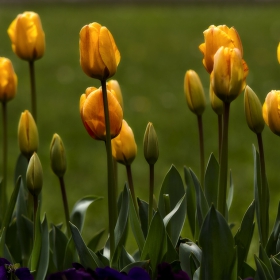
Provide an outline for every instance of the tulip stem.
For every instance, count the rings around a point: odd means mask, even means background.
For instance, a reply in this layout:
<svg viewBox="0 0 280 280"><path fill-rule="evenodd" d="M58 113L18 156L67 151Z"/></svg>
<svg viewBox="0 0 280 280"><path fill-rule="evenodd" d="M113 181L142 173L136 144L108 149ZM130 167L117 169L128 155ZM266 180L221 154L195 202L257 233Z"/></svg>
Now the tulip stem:
<svg viewBox="0 0 280 280"><path fill-rule="evenodd" d="M198 115L197 117L198 123L199 134L200 152L200 167L201 183L202 189L204 186L204 174L205 170L204 149L204 141L203 130L203 126L202 115Z"/></svg>
<svg viewBox="0 0 280 280"><path fill-rule="evenodd" d="M218 116L218 157L220 163L221 152L222 140L222 116L220 113Z"/></svg>
<svg viewBox="0 0 280 280"><path fill-rule="evenodd" d="M70 232L70 227L69 223L70 219L68 203L66 191L65 186L64 177L62 176L63 177L59 177L60 187L61 187L61 191L63 202L65 217L67 230L68 236L70 235L71 231Z"/></svg>
<svg viewBox="0 0 280 280"><path fill-rule="evenodd" d="M149 164L150 170L150 178L149 195L149 200L148 217L148 228L150 225L152 220L153 214L153 203L154 187L154 164Z"/></svg>
<svg viewBox="0 0 280 280"><path fill-rule="evenodd" d="M102 89L103 97L104 110L106 130L106 140L105 145L106 143L107 161L108 186L108 201L109 223L110 245L110 258L112 262L112 260L115 249L115 242L114 231L117 220L117 192L115 179L113 162L112 153L111 140L110 125L110 121L108 105L107 91L106 84L106 80L101 80Z"/></svg>
<svg viewBox="0 0 280 280"><path fill-rule="evenodd" d="M260 227L262 232L261 235L262 239L261 242L264 247L266 246L268 240L269 222L269 191L266 176L265 160L264 153L263 143L262 139L262 135L261 133L257 133L258 144L259 148L260 163L261 175L261 194L259 194L260 212Z"/></svg>
<svg viewBox="0 0 280 280"><path fill-rule="evenodd" d="M36 123L37 123L37 111L36 98L36 94L35 77L35 72L34 61L32 60L33 61L29 61L29 69L30 75L31 93L31 101L32 111L32 115Z"/></svg>
<svg viewBox="0 0 280 280"><path fill-rule="evenodd" d="M38 210L38 196L36 195L32 195L33 197L33 245L35 241L36 223L36 217Z"/></svg>
<svg viewBox="0 0 280 280"><path fill-rule="evenodd" d="M138 205L137 205L135 193L133 181L131 167L130 163L129 165L126 165L127 176L128 180L129 187L132 197L134 206L137 213L138 215Z"/></svg>
<svg viewBox="0 0 280 280"><path fill-rule="evenodd" d="M4 100L4 102L2 102L2 109L3 129L3 176L1 185L0 197L1 195L1 204L0 211L1 215L0 220L2 221L4 217L5 211L6 213L7 199L6 195L7 175L7 151L8 147L7 136L7 104Z"/></svg>
<svg viewBox="0 0 280 280"><path fill-rule="evenodd" d="M222 135L222 144L221 148L220 167L219 177L218 196L218 210L226 219L226 203L227 187L228 165L228 133L229 121L230 103L224 102L223 126Z"/></svg>

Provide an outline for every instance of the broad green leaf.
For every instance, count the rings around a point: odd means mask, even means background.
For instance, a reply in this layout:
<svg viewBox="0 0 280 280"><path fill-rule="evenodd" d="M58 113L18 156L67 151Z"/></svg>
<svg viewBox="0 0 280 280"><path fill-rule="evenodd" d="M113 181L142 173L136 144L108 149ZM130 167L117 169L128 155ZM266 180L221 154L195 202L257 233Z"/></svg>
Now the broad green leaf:
<svg viewBox="0 0 280 280"><path fill-rule="evenodd" d="M187 215L189 224L193 237L195 236L196 222L197 221L196 216L196 204L195 189L191 174L189 168L184 167L184 176L186 184L186 191L187 211Z"/></svg>
<svg viewBox="0 0 280 280"><path fill-rule="evenodd" d="M254 256L256 265L257 271L256 269L256 274L255 279L266 280L274 280L274 279L271 275L266 265L255 255Z"/></svg>
<svg viewBox="0 0 280 280"><path fill-rule="evenodd" d="M157 211L153 217L146 240L144 246L141 256L141 260L150 260L153 275L155 275L156 271L157 264L159 264L162 260L167 250L167 246L166 233L165 229L160 213Z"/></svg>
<svg viewBox="0 0 280 280"><path fill-rule="evenodd" d="M26 172L28 165L28 161L26 157L22 154L20 153L17 159L17 160L15 169L14 180L15 185L17 181L19 177L20 176L21 176L24 186L26 185Z"/></svg>
<svg viewBox="0 0 280 280"><path fill-rule="evenodd" d="M101 229L103 230L98 231L91 239L88 244L87 247L93 251L94 252L96 252L98 250L98 246L103 235L104 235L105 231L105 229Z"/></svg>
<svg viewBox="0 0 280 280"><path fill-rule="evenodd" d="M58 271L62 271L64 267L64 261L66 248L68 241L67 237L59 228L54 225L53 224L52 231L52 240L53 248L52 246L53 256L53 260Z"/></svg>
<svg viewBox="0 0 280 280"><path fill-rule="evenodd" d="M185 194L184 185L181 177L177 169L172 165L165 177L160 191L158 207L160 213L162 217L165 217L165 206L163 195L168 193L170 202L170 209L174 209L178 203L182 198ZM186 213L186 203L183 203L173 214L169 222L169 226L171 230L171 234L170 238L174 247L176 246L178 240L182 230L185 221Z"/></svg>
<svg viewBox="0 0 280 280"><path fill-rule="evenodd" d="M88 208L91 204L92 203L101 199L103 198L101 197L92 196L88 196L86 197L85 197L76 202L71 213L70 217L70 221L78 228L81 233L83 228L86 212Z"/></svg>
<svg viewBox="0 0 280 280"><path fill-rule="evenodd" d="M236 250L233 237L230 229L225 219L212 205L207 215L206 216L202 226L199 238L199 244L202 249L203 253L201 263L200 276L201 280L216 279L221 279L236 280L237 269L236 264Z"/></svg>
<svg viewBox="0 0 280 280"><path fill-rule="evenodd" d="M219 164L212 152L211 154L206 168L205 176L205 180L204 187L205 196L209 205L213 204L216 208L217 206L218 189L219 173Z"/></svg>
<svg viewBox="0 0 280 280"><path fill-rule="evenodd" d="M234 186L232 177L232 173L230 170L230 182L227 198L227 206L228 212L231 207L234 193Z"/></svg>
<svg viewBox="0 0 280 280"><path fill-rule="evenodd" d="M148 233L148 203L138 198L137 197L137 201L139 209L139 216L141 224L142 232L143 232L144 238L146 238Z"/></svg>
<svg viewBox="0 0 280 280"><path fill-rule="evenodd" d="M200 278L200 266L195 272L193 276L193 280L199 280Z"/></svg>
<svg viewBox="0 0 280 280"><path fill-rule="evenodd" d="M6 228L3 228L1 232L0 243L0 256L4 256L5 248L5 240L6 232Z"/></svg>
<svg viewBox="0 0 280 280"><path fill-rule="evenodd" d="M75 225L70 222L70 227L72 235L73 240L75 244L78 254L79 255L81 264L86 268L89 268L95 271L96 267L104 267L103 265L97 256L87 248L78 229Z"/></svg>
<svg viewBox="0 0 280 280"><path fill-rule="evenodd" d="M274 272L272 266L272 265L269 258L266 253L262 245L263 244L260 244L259 253L259 257L260 259L264 264L267 268L271 277L274 279L275 278L274 276Z"/></svg>
<svg viewBox="0 0 280 280"><path fill-rule="evenodd" d="M78 257L77 250L76 252L75 244L72 237L70 237L66 246L65 254L64 259L63 265L63 269L66 269L71 267L73 262L79 262Z"/></svg>
<svg viewBox="0 0 280 280"><path fill-rule="evenodd" d="M19 263L21 260L21 251L20 244L18 236L16 220L14 217L8 228L5 238L6 245L14 259L16 263Z"/></svg>
<svg viewBox="0 0 280 280"><path fill-rule="evenodd" d="M245 262L247 258L248 253L252 239L253 234L255 225L254 220L255 207L255 203L254 200L248 208L242 220L241 225L236 234L234 238L235 242L237 246L238 266L238 272L240 272L243 266L243 262Z"/></svg>
<svg viewBox="0 0 280 280"><path fill-rule="evenodd" d="M270 259L273 269L275 277L275 279L279 279L280 277L280 262L277 258L276 259L273 255Z"/></svg>
<svg viewBox="0 0 280 280"><path fill-rule="evenodd" d="M171 263L178 260L179 258L178 253L176 249L172 243L172 242L169 236L167 235L166 234L167 246L167 251L164 258L164 261L168 263Z"/></svg>
<svg viewBox="0 0 280 280"><path fill-rule="evenodd" d="M123 272L127 273L134 267L140 267L144 269L148 270L149 262L150 261L137 261L135 262L134 262L128 265L121 270L121 272ZM139 280L141 280L140 278Z"/></svg>
<svg viewBox="0 0 280 280"><path fill-rule="evenodd" d="M243 262L242 268L240 273L239 271L239 277L241 277L241 279L249 278L250 277L254 279L254 277L256 273L256 271L249 265L245 262Z"/></svg>
<svg viewBox="0 0 280 280"><path fill-rule="evenodd" d="M126 251L124 247L123 246L121 253L119 261L119 266L121 271L124 267L125 267L135 262L134 258Z"/></svg>

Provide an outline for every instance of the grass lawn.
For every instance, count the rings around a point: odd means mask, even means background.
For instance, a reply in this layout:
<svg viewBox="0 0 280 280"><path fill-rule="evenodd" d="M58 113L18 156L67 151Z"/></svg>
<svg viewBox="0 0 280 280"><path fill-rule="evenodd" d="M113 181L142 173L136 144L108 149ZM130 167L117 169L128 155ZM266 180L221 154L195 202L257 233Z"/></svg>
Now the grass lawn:
<svg viewBox="0 0 280 280"><path fill-rule="evenodd" d="M247 5L243 6L225 5L136 6L64 4L44 4L36 5L20 4L2 5L0 7L0 55L11 59L18 77L18 92L16 98L8 104L9 124L9 195L12 191L14 166L19 152L17 141L17 126L21 111L30 108L28 64L17 57L11 50L10 42L6 31L10 23L18 13L29 10L39 13L46 36L46 52L44 58L35 62L38 99L38 126L40 137L40 146L38 151L44 170L44 179L42 212L47 212L48 220L54 223L64 221L63 209L58 181L50 169L49 148L53 133L57 133L62 137L67 151L68 169L65 178L70 210L76 201L86 195L104 196L103 200L97 202L90 207L86 220L84 235L86 240L101 228L107 227L106 170L106 157L104 144L90 138L82 124L79 113L79 97L88 86L99 86L99 82L88 77L83 73L79 64L79 30L86 24L96 21L108 27L114 37L122 57L117 73L113 78L118 80L122 89L124 101L124 117L133 129L138 147L138 155L132 166L136 194L144 200L148 200L148 166L144 159L142 147L143 135L148 122L152 121L159 137L160 158L155 167L156 196L167 171L173 163L183 176L183 166L191 167L199 177L199 158L198 135L196 118L188 109L183 90L183 81L186 70L193 69L199 74L204 85L208 103L204 116L205 150L207 159L212 151L217 157L217 119L210 106L208 96L209 76L202 64L202 56L197 46L204 41L203 32L210 25L224 24L235 27L238 31L244 46L244 57L250 69L247 83L258 95L262 103L268 91L280 88L280 68L276 56L276 50L280 37L280 5ZM243 107L243 93L231 106L229 138L229 162L235 187L235 192L229 221L235 223L237 229L245 210L253 199L253 163L252 144L257 145L257 138L247 127ZM274 220L279 199L280 171L280 139L266 127L263 133L268 179L271 192L271 225ZM119 190L123 188L126 179L125 168L119 165ZM133 241L129 246L133 247Z"/></svg>

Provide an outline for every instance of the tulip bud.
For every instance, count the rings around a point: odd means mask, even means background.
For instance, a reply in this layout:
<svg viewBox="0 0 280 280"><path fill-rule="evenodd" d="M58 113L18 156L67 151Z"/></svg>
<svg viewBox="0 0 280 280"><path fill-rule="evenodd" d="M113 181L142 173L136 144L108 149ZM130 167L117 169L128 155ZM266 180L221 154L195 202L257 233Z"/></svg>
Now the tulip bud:
<svg viewBox="0 0 280 280"><path fill-rule="evenodd" d="M62 140L59 135L55 133L53 136L50 148L50 152L51 166L54 173L59 177L63 177L66 171L67 166L66 159L65 149L63 144Z"/></svg>
<svg viewBox="0 0 280 280"><path fill-rule="evenodd" d="M233 49L221 47L216 53L214 57L214 66L213 71L211 74L211 85L216 95L223 101L228 103L234 100L241 93L245 86L245 78L243 61L241 55L240 51L236 48Z"/></svg>
<svg viewBox="0 0 280 280"><path fill-rule="evenodd" d="M101 80L105 80L113 76L117 72L117 67L120 61L120 54L113 37L110 32L107 28L95 22L88 25L86 25L81 29L80 34L79 46L80 50L80 64L85 74L90 77L95 78Z"/></svg>
<svg viewBox="0 0 280 280"><path fill-rule="evenodd" d="M280 101L280 91L272 90L272 91L268 93L265 100L265 104L263 106L263 117L267 125L268 125L272 132L279 136L280 136L280 117L279 113Z"/></svg>
<svg viewBox="0 0 280 280"><path fill-rule="evenodd" d="M87 131L91 137L97 140L106 140L106 129L104 111L103 98L102 89L100 88L89 93L87 92L81 96L80 101L80 112L83 123ZM109 110L111 139L112 138L116 137L119 133L121 129L123 117L123 112L121 107L118 101L110 91L107 91L108 106Z"/></svg>
<svg viewBox="0 0 280 280"><path fill-rule="evenodd" d="M262 106L259 99L252 89L247 85L245 89L244 96L244 102L245 112L247 123L250 129L257 134L262 132L264 128L264 122L262 114Z"/></svg>
<svg viewBox="0 0 280 280"><path fill-rule="evenodd" d="M35 152L31 157L27 168L26 177L26 185L30 193L34 196L38 196L40 193L42 189L43 183L43 172L41 163L39 158L37 154Z"/></svg>
<svg viewBox="0 0 280 280"><path fill-rule="evenodd" d="M123 99L121 89L119 84L117 80L111 80L106 83L107 87L108 90L112 92L120 104L123 110Z"/></svg>
<svg viewBox="0 0 280 280"><path fill-rule="evenodd" d="M210 100L211 106L214 112L218 115L222 115L224 110L224 105L223 101L218 98L214 92L210 82L209 92L210 98Z"/></svg>
<svg viewBox="0 0 280 280"><path fill-rule="evenodd" d="M184 89L187 101L188 106L191 111L198 116L203 114L204 111L206 106L205 96L203 87L200 79L196 72L192 70L188 70L185 75L184 84Z"/></svg>
<svg viewBox="0 0 280 280"><path fill-rule="evenodd" d="M25 110L21 115L19 122L18 129L18 139L19 147L22 153L23 154L29 159L32 154L37 151L39 142L39 139L37 127L35 122L31 114L28 110Z"/></svg>
<svg viewBox="0 0 280 280"><path fill-rule="evenodd" d="M0 57L0 101L2 102L6 102L14 98L15 94L16 94L17 84L17 77L14 71L13 66L10 60L6 58L2 57Z"/></svg>
<svg viewBox="0 0 280 280"><path fill-rule="evenodd" d="M143 145L144 149L144 155L146 160L150 165L154 165L158 159L159 155L159 152L157 135L152 123L150 122L149 122L146 128L146 130L144 136L144 141Z"/></svg>
<svg viewBox="0 0 280 280"><path fill-rule="evenodd" d="M135 141L133 132L125 120L123 120L122 123L122 127L120 132L119 135L112 140L112 154L116 161L124 165L131 165L131 164L135 158L137 153L137 146Z"/></svg>
<svg viewBox="0 0 280 280"><path fill-rule="evenodd" d="M12 44L12 48L15 54L23 60L32 61L36 60L40 58L44 55L45 49L45 35L42 27L40 18L38 14L33 12L24 12L23 14L19 14L16 18L10 25L8 29L8 34L11 40Z"/></svg>

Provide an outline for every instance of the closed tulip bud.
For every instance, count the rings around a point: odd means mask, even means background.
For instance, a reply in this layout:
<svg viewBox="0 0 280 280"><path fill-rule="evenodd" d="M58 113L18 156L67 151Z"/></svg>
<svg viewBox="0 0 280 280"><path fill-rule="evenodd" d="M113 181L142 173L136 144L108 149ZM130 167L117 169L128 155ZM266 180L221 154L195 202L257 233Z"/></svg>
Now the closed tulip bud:
<svg viewBox="0 0 280 280"><path fill-rule="evenodd" d="M24 12L23 14L19 14L16 18L10 25L8 29L8 34L11 40L12 44L12 48L15 54L23 60L32 61L39 59L44 55L45 49L45 35L42 27L40 18L38 14L33 12Z"/></svg>
<svg viewBox="0 0 280 280"><path fill-rule="evenodd" d="M120 54L113 37L109 30L105 27L95 22L88 25L86 25L81 29L80 34L79 46L80 50L80 64L85 74L90 77L95 78L101 80L105 80L111 77L116 73L118 65L120 61Z"/></svg>
<svg viewBox="0 0 280 280"><path fill-rule="evenodd" d="M19 147L22 153L23 154L29 159L32 155L33 153L37 151L39 143L39 139L37 127L35 122L31 114L28 110L25 110L21 115L18 127L18 139Z"/></svg>
<svg viewBox="0 0 280 280"><path fill-rule="evenodd" d="M158 159L159 155L159 152L157 135L152 123L150 122L149 122L146 128L146 130L144 136L144 141L143 145L144 149L144 155L146 160L150 165L154 165Z"/></svg>
<svg viewBox="0 0 280 280"><path fill-rule="evenodd" d="M218 115L222 115L224 110L224 105L223 101L218 98L214 92L210 82L209 93L211 106L214 112Z"/></svg>
<svg viewBox="0 0 280 280"><path fill-rule="evenodd" d="M132 130L125 120L123 120L122 123L122 127L120 132L119 135L112 140L112 154L116 161L124 165L131 165L136 156L137 152L137 146L135 141L133 132Z"/></svg>
<svg viewBox="0 0 280 280"><path fill-rule="evenodd" d="M214 56L218 49L222 46L232 48L238 48L240 51L242 57L243 55L243 49L241 41L238 33L233 27L229 28L225 25L221 25L217 26L211 25L208 29L203 32L205 42L199 46L200 51L202 52L204 56L203 60L203 64L208 73L212 73L214 61Z"/></svg>
<svg viewBox="0 0 280 280"><path fill-rule="evenodd" d="M246 76L244 72L244 67L243 62L240 51L236 48L233 49L221 47L216 53L214 57L214 66L213 71L211 74L211 85L216 95L223 101L228 103L232 101L237 98L244 88L246 84L245 83Z"/></svg>
<svg viewBox="0 0 280 280"><path fill-rule="evenodd" d="M63 177L66 171L67 166L65 150L62 140L59 135L55 133L53 136L51 143L50 150L51 167L54 173L59 177Z"/></svg>
<svg viewBox="0 0 280 280"><path fill-rule="evenodd" d="M244 102L245 112L247 123L250 129L257 134L262 132L264 128L264 120L262 114L262 106L259 99L253 90L247 85L245 89L244 96Z"/></svg>
<svg viewBox="0 0 280 280"><path fill-rule="evenodd" d="M30 193L34 196L38 196L40 193L42 189L43 183L43 172L41 163L39 158L37 154L35 152L31 157L27 168L26 177L26 185Z"/></svg>
<svg viewBox="0 0 280 280"><path fill-rule="evenodd" d="M272 91L268 93L265 100L265 104L263 106L263 117L267 125L268 125L272 132L279 136L280 136L280 117L279 113L280 101L280 91L272 90Z"/></svg>
<svg viewBox="0 0 280 280"><path fill-rule="evenodd" d="M17 77L14 71L13 66L10 60L6 58L2 57L0 57L0 101L2 102L6 102L14 98L17 88Z"/></svg>
<svg viewBox="0 0 280 280"><path fill-rule="evenodd" d="M123 99L121 89L119 84L117 80L111 80L106 83L106 85L108 90L112 92L120 104L123 110Z"/></svg>
<svg viewBox="0 0 280 280"><path fill-rule="evenodd" d="M205 96L203 87L200 79L196 72L192 70L188 70L185 75L184 84L184 89L187 101L188 106L191 111L198 116L203 114L204 110L205 110L206 104Z"/></svg>
<svg viewBox="0 0 280 280"><path fill-rule="evenodd" d="M81 96L80 101L80 112L83 123L87 131L91 137L97 140L106 140L106 129L104 112L103 97L102 90L103 89L99 88L90 92L90 90ZM119 133L121 129L123 117L123 112L121 107L118 101L110 91L107 91L108 106L109 110L110 122L110 130L111 138L116 137Z"/></svg>

